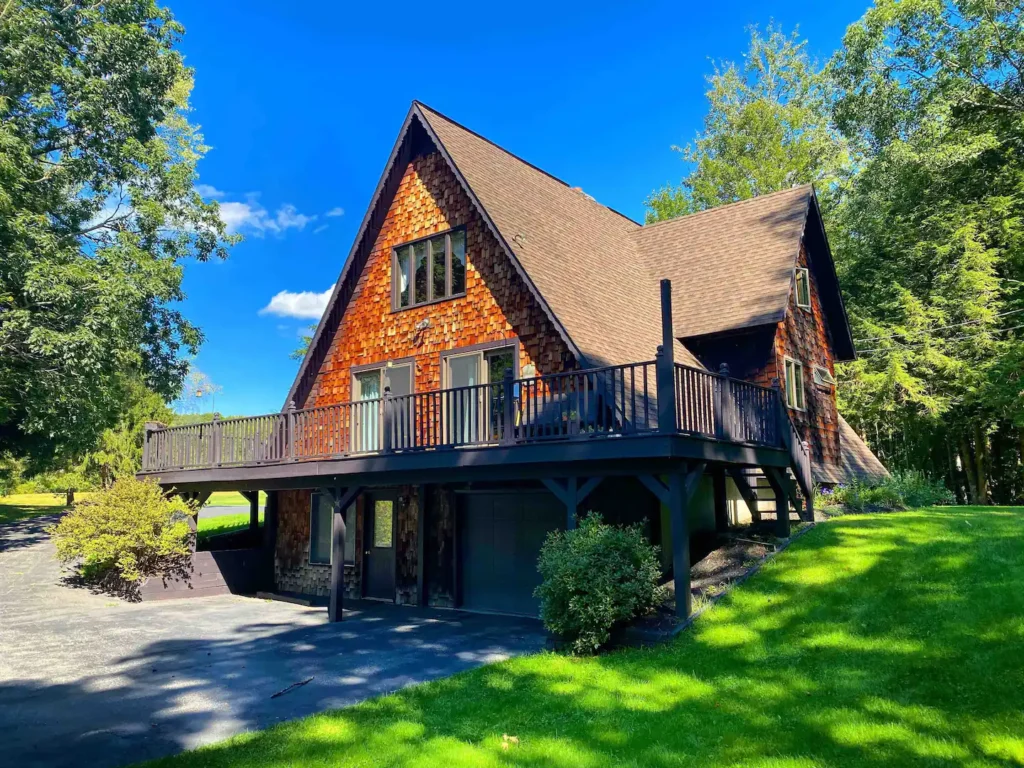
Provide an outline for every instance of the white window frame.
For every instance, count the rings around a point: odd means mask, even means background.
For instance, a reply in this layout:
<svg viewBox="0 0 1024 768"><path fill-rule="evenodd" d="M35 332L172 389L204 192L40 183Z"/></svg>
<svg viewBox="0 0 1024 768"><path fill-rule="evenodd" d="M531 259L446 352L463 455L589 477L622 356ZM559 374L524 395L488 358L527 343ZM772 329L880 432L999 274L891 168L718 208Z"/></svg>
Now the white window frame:
<svg viewBox="0 0 1024 768"><path fill-rule="evenodd" d="M799 361L787 356L784 360L784 372L785 394L787 407L799 411L805 411L807 402L806 395L806 383L804 373L804 365ZM799 392L796 388L796 379L799 379ZM799 376L794 375L799 369ZM790 386L793 382L792 391Z"/></svg>
<svg viewBox="0 0 1024 768"><path fill-rule="evenodd" d="M801 267L796 268L795 292L796 296L796 303L799 308L811 310L811 286L810 282L809 269ZM801 301L801 284L805 285L806 295L806 303Z"/></svg>

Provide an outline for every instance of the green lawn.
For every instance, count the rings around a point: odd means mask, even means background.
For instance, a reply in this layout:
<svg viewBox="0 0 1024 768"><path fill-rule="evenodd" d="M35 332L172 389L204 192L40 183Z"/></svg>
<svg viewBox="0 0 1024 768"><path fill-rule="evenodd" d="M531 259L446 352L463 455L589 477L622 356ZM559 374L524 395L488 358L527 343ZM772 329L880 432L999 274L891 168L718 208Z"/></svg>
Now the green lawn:
<svg viewBox="0 0 1024 768"><path fill-rule="evenodd" d="M33 494L16 494L0 498L0 524L14 521L43 514L55 513L65 508L63 494L35 493ZM248 513L241 514L203 520L201 514L199 528L201 534L208 529L218 533L222 533L248 525ZM211 496L207 504L211 506L233 506L248 507L249 503L242 495L236 492L215 492ZM76 493L76 501L88 500L90 493ZM260 505L266 504L266 496L264 492L260 492ZM229 520L235 521L229 524L224 521ZM244 522L237 522L244 517Z"/></svg>
<svg viewBox="0 0 1024 768"><path fill-rule="evenodd" d="M200 511L197 527L197 538L201 541L215 535L228 533L247 528L249 524L249 512L204 518ZM263 522L263 512L261 511L259 517L261 526Z"/></svg>
<svg viewBox="0 0 1024 768"><path fill-rule="evenodd" d="M237 492L221 491L223 492L213 492L207 502L206 506L240 506L249 507L249 501ZM260 506L266 504L266 493L261 491L260 494Z"/></svg>
<svg viewBox="0 0 1024 768"><path fill-rule="evenodd" d="M736 766L786 768L837 766L1024 766L1024 510L957 508L838 519L817 527L698 621L694 628L666 647L578 659L547 653L500 663L341 710L282 725L156 763L170 768L324 766L526 766L548 768L619 766Z"/></svg>
<svg viewBox="0 0 1024 768"><path fill-rule="evenodd" d="M45 514L53 514L65 509L65 498L63 494L58 495L46 493L35 493L31 494L15 494L8 496L0 497L0 524ZM83 500L89 497L88 493L76 494L76 500Z"/></svg>

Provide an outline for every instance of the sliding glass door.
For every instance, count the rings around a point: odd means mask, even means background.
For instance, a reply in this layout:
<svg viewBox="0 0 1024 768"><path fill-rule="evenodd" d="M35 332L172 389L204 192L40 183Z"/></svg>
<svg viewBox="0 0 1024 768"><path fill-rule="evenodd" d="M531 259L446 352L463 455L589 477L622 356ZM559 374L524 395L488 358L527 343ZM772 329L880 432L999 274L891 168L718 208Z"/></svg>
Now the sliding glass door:
<svg viewBox="0 0 1024 768"><path fill-rule="evenodd" d="M506 370L514 370L515 352L513 347L501 347L496 349L448 355L445 359L445 406L446 442L457 445L477 444L498 440L501 434L502 404L502 389L500 385L504 378Z"/></svg>
<svg viewBox="0 0 1024 768"><path fill-rule="evenodd" d="M352 451L359 453L380 451L383 447L383 401L385 378L393 397L412 394L412 363L403 363L362 370L353 374L352 435ZM411 430L411 419L404 419L398 416L392 436L403 439L406 431ZM398 400L398 408L411 411L410 397Z"/></svg>

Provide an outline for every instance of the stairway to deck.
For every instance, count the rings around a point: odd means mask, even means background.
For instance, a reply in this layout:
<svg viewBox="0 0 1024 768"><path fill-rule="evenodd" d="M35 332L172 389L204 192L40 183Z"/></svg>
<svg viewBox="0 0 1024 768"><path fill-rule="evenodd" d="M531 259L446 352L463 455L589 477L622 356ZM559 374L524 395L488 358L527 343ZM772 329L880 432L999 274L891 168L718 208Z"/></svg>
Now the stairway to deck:
<svg viewBox="0 0 1024 768"><path fill-rule="evenodd" d="M754 521L765 520L773 520L777 518L776 507L776 496L761 468L748 468L739 470L739 474L745 482L745 488L737 484L741 494L747 503ZM808 511L808 506L793 471L789 469L786 474L797 490L792 499L791 516L795 512L799 520L808 522L813 520L813 513Z"/></svg>

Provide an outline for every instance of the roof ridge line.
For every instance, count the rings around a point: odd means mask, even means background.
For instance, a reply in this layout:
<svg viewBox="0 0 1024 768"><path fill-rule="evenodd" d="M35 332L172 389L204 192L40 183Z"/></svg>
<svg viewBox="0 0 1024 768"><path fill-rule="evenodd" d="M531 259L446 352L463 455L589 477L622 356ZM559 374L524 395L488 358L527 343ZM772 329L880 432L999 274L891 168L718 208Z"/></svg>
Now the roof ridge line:
<svg viewBox="0 0 1024 768"><path fill-rule="evenodd" d="M611 212L642 229L643 225L625 214L609 206L604 204L582 191L582 187L574 187L569 183L534 164L450 117L436 109L414 98L413 104L430 111L461 129L492 146L507 155L564 186L570 190L580 192L588 201L601 208Z"/></svg>
<svg viewBox="0 0 1024 768"><path fill-rule="evenodd" d="M665 224L692 219L699 216L760 201L805 188L813 189L813 183L807 183L744 199L719 205L683 215L642 225L642 229L647 230Z"/></svg>

